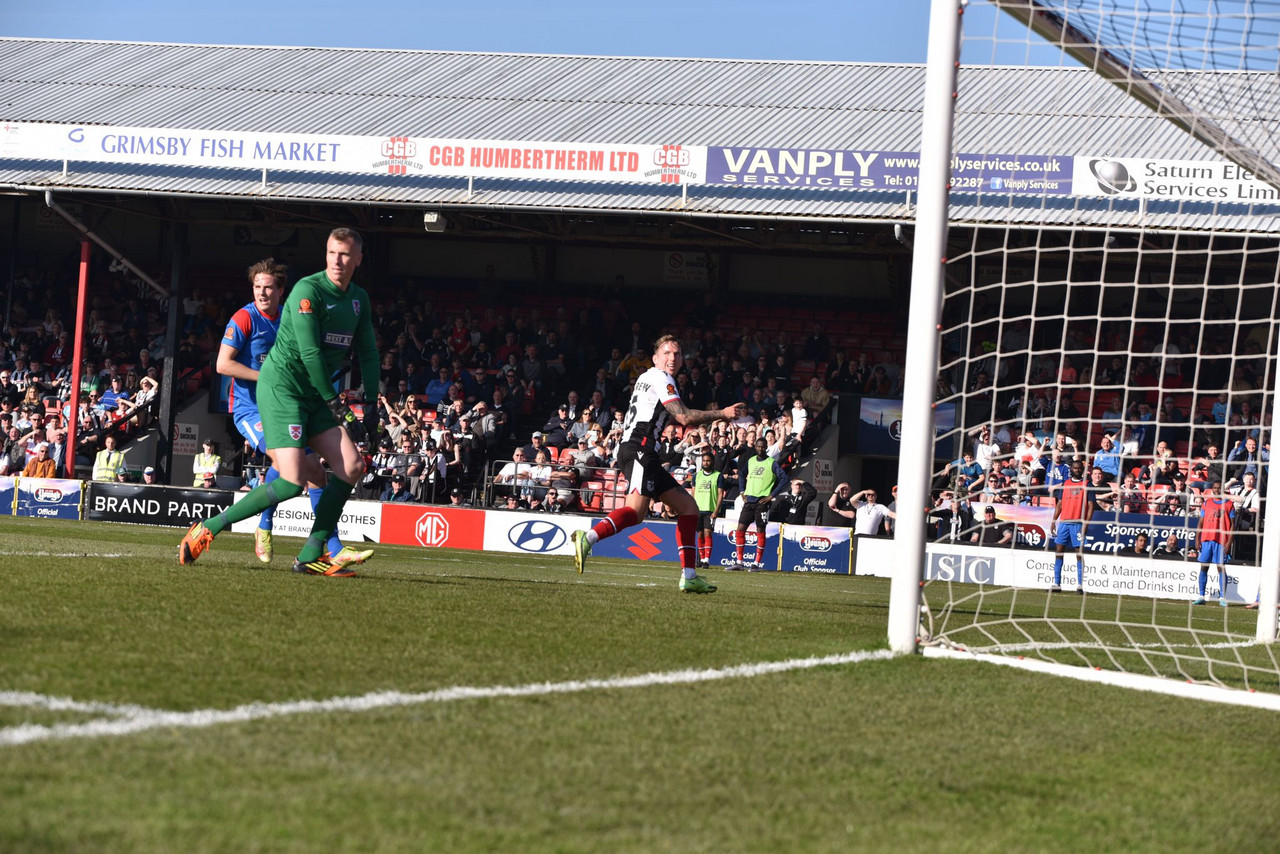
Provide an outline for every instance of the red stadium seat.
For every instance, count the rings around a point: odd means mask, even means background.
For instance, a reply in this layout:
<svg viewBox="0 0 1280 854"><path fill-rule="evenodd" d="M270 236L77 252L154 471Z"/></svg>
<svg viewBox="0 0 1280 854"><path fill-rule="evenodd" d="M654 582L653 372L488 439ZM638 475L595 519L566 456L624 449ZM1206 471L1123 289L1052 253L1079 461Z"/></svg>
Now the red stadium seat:
<svg viewBox="0 0 1280 854"><path fill-rule="evenodd" d="M1170 487L1166 484L1153 484L1147 489L1148 512L1153 513L1157 513L1158 509L1157 505L1164 494L1169 491Z"/></svg>

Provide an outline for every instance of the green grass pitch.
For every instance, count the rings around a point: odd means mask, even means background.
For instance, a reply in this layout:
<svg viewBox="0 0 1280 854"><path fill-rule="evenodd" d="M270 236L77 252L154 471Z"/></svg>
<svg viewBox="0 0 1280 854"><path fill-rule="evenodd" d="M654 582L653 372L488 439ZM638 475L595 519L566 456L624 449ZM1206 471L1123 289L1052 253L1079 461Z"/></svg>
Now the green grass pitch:
<svg viewBox="0 0 1280 854"><path fill-rule="evenodd" d="M580 577L569 560L384 547L356 580L292 575L285 557L258 569L248 536L223 535L194 568L175 565L176 530L0 517L0 733L114 719L94 704L143 707L148 715L195 712L396 692L433 697L365 710L313 710L200 726L156 725L127 735L110 731L0 745L0 852L488 851L1272 851L1280 825L1274 790L1280 771L1280 722L1274 713L1146 694L974 664L904 657L701 682L589 687L572 693L531 692L526 696L429 694L452 688L538 685L730 667L884 648L889 582L880 579L710 572L721 589L710 597L680 594L674 564L595 560ZM32 694L87 704L53 709L14 699Z"/></svg>

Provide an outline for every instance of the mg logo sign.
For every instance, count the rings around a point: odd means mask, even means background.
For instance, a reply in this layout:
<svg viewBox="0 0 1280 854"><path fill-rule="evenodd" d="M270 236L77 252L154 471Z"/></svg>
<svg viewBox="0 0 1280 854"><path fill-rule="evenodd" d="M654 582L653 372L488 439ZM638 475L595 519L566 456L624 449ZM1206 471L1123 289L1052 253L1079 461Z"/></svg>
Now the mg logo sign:
<svg viewBox="0 0 1280 854"><path fill-rule="evenodd" d="M440 547L448 540L449 532L449 525L444 516L438 513L430 512L423 514L415 524L415 538L423 547Z"/></svg>

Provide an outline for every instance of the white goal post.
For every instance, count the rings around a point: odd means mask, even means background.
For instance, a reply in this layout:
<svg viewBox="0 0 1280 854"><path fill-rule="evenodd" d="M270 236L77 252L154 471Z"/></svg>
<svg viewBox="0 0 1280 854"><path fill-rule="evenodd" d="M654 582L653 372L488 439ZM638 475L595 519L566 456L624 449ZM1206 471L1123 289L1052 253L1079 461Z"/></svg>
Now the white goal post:
<svg viewBox="0 0 1280 854"><path fill-rule="evenodd" d="M1277 468L1264 459L1280 389L1277 361L1280 290L1280 7L1243 0L1170 3L1165 10L1117 0L932 0L924 97L906 362L894 569L887 638L894 652L914 651L922 644L1016 655L1216 686L1280 692L1275 648L1280 577L1280 512L1272 507ZM983 533L986 507L1012 532L1017 565L1042 567L1015 580L973 584L931 571L925 543L944 537L939 519L952 519L949 547L958 555ZM1101 520L1063 554L1060 582L1050 577L1056 468L1078 458L1096 481L1090 500ZM1199 564L1204 539L1223 541L1226 563ZM1134 534L1168 534L1158 556ZM1134 577L1170 579L1168 586L1132 583ZM1084 575L1075 594L1077 551Z"/></svg>

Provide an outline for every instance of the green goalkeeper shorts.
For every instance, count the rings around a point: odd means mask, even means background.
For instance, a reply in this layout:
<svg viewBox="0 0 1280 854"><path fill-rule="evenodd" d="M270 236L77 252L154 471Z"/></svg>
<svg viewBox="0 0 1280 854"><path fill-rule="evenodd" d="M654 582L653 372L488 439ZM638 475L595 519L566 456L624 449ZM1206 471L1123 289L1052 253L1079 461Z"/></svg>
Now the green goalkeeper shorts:
<svg viewBox="0 0 1280 854"><path fill-rule="evenodd" d="M266 447L273 450L279 448L301 448L307 446L310 438L339 426L327 404L316 395L299 396L291 389L275 389L264 387L260 380L257 390L257 401L262 421Z"/></svg>

